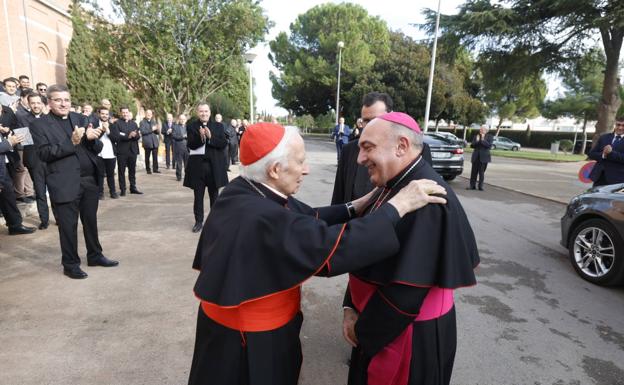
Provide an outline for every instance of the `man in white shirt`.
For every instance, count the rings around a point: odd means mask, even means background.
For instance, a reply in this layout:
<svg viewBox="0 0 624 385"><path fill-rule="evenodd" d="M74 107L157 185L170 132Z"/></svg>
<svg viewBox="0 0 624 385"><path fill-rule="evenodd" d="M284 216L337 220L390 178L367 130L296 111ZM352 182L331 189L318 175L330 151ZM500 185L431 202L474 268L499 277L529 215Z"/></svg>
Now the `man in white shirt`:
<svg viewBox="0 0 624 385"><path fill-rule="evenodd" d="M108 186L111 198L115 199L119 198L119 194L116 192L115 183L116 152L114 142L109 138L110 133L109 120L110 112L108 108L104 106L98 107L98 125L102 130L102 134L99 139L103 144L102 150L98 155L103 162ZM100 173L99 192L99 199L104 200L104 175Z"/></svg>

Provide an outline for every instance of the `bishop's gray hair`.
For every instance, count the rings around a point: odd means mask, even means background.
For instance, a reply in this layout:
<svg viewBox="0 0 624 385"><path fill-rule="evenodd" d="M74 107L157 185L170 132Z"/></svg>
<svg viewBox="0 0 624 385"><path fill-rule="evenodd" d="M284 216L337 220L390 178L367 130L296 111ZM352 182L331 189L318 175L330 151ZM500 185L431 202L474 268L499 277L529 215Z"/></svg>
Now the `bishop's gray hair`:
<svg viewBox="0 0 624 385"><path fill-rule="evenodd" d="M270 152L261 159L249 165L240 165L240 175L254 181L262 183L268 180L267 171L275 163L280 164L284 170L288 167L288 162L291 148L289 144L299 133L299 129L294 126L285 127L285 132L283 137L277 146Z"/></svg>
<svg viewBox="0 0 624 385"><path fill-rule="evenodd" d="M392 122L388 122L391 124L392 130L395 136L395 139L397 139L401 136L407 137L410 141L412 146L416 149L422 149L423 145L424 138L424 134L421 132L417 132L400 124Z"/></svg>

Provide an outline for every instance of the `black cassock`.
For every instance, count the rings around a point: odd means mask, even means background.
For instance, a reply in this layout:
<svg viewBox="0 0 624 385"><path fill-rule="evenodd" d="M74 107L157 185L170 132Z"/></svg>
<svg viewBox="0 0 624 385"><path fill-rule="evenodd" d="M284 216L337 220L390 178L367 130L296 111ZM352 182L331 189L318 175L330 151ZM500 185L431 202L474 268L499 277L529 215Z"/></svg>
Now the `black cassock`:
<svg viewBox="0 0 624 385"><path fill-rule="evenodd" d="M430 165L420 157L400 174L388 182L387 187L376 196L367 212L374 212L376 205L384 202L412 180L431 179L447 189L447 205L432 204L406 215L400 220L397 229L401 245L399 252L393 257L352 273L344 304L358 310L359 316L355 329L359 347L353 349L349 374L349 385L383 384L428 385L449 384L456 350L456 332L455 309L453 303L453 289L477 284L473 269L479 264L479 257L473 232L461 204L449 185L434 171ZM359 300L355 301L355 289L359 290ZM361 302L363 292L367 301Z"/></svg>
<svg viewBox="0 0 624 385"><path fill-rule="evenodd" d="M312 275L334 276L372 264L398 252L399 248L395 227L399 220L397 212L391 205L384 205L372 215L347 222L349 217L345 204L314 209L291 197L285 199L261 184L239 177L226 186L212 208L202 231L193 266L201 271L193 291L202 302L199 309L194 355L189 380L192 385L204 384L297 385L302 358L299 333L303 318L298 303L291 319L281 326L261 331L247 331L225 326L207 315L203 308L205 304L221 309L234 309L294 290L299 294L301 284Z"/></svg>

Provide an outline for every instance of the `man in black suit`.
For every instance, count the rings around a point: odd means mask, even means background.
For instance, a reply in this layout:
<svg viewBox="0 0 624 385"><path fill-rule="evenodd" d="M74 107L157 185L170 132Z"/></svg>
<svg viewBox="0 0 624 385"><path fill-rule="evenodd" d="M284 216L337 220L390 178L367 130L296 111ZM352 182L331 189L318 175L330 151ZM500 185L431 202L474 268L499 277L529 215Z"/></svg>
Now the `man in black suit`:
<svg viewBox="0 0 624 385"><path fill-rule="evenodd" d="M228 179L223 151L227 144L224 126L220 123L209 120L211 113L209 104L201 101L195 110L199 119L191 121L187 124L187 145L190 150L188 162L183 185L194 190L194 208L195 224L192 231L197 232L202 230L204 215L204 199L205 189L208 188L210 207L214 204L218 194L218 189L228 184Z"/></svg>
<svg viewBox="0 0 624 385"><path fill-rule="evenodd" d="M590 179L594 181L593 187L612 184L624 183L624 116L620 116L616 118L614 132L603 135L599 138L597 145L589 152L589 158L597 161L590 174Z"/></svg>
<svg viewBox="0 0 624 385"><path fill-rule="evenodd" d="M152 159L152 168L154 173L161 173L158 169L158 163L159 131L156 122L153 118L153 111L149 109L146 110L144 119L140 122L139 127L141 135L141 139L145 154L145 165L147 174L152 174L152 170L150 168L150 156Z"/></svg>
<svg viewBox="0 0 624 385"><path fill-rule="evenodd" d="M74 279L82 279L88 276L80 267L80 259L78 253L77 229L79 215L82 223L87 252L88 265L110 267L118 265L117 261L110 260L103 255L98 237L97 220L99 175L102 171L97 155L102 149L102 142L98 139L102 129L89 127L86 116L68 111L72 105L68 88L62 85L52 85L48 89L49 114L33 121L29 127L40 159L45 163L48 171L47 182L51 200L54 204L59 231L64 275Z"/></svg>
<svg viewBox="0 0 624 385"><path fill-rule="evenodd" d="M176 159L174 147L174 140L172 136L175 123L174 122L173 115L170 113L166 113L166 121L163 125L161 130L165 147L165 155L166 169L170 169L170 164L173 169L177 168L176 167Z"/></svg>
<svg viewBox="0 0 624 385"><path fill-rule="evenodd" d="M44 163L39 158L36 149L34 145L25 145L23 149L23 163L28 170L33 182L38 212L40 220L39 230L47 229L49 225L49 210L47 202L46 187L46 171ZM33 121L44 116L43 110L45 106L39 93L32 92L26 95L30 110L25 114L18 115L18 127L29 127Z"/></svg>
<svg viewBox="0 0 624 385"><path fill-rule="evenodd" d="M136 162L139 151L138 141L140 137L139 132L139 128L135 121L131 120L129 107L124 106L120 108L121 118L114 123L110 128L110 138L115 143L117 150L118 176L121 197L126 195L126 180L125 175L126 167L128 170L128 177L130 184L130 194L144 194L136 188Z"/></svg>
<svg viewBox="0 0 624 385"><path fill-rule="evenodd" d="M344 145L338 162L331 204L336 204L345 203L359 198L365 195L374 188L370 181L367 168L357 163L359 152L358 140L354 140ZM388 94L376 92L371 92L363 96L361 112L362 131L371 120L381 115L392 111L393 107L393 103L392 99ZM430 164L432 164L430 148L426 143L423 143L422 158Z"/></svg>
<svg viewBox="0 0 624 385"><path fill-rule="evenodd" d="M475 190L477 183L477 174L478 176L478 190L483 191L484 176L487 166L491 161L490 149L493 141L493 135L488 132L487 126L482 125L478 134L474 136L471 145L474 150L471 159L472 165L471 169L470 186L466 189Z"/></svg>
<svg viewBox="0 0 624 385"><path fill-rule="evenodd" d="M27 227L22 224L22 216L17 206L13 183L6 167L7 161L6 154L14 152L14 146L25 140L23 135L13 135L5 137L0 133L0 211L4 217L10 235L26 234L33 233L36 229L32 227ZM0 106L2 110L0 113L0 122L2 122L3 115L7 115L5 108L10 111L10 107Z"/></svg>

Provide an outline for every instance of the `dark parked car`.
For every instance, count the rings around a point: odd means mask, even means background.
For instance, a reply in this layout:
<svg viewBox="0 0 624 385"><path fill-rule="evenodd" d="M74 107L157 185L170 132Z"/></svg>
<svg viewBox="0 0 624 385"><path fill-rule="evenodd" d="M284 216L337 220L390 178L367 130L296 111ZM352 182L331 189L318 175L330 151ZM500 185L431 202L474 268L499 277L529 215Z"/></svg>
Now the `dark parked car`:
<svg viewBox="0 0 624 385"><path fill-rule="evenodd" d="M571 262L578 274L583 278L593 283L603 285L624 285L624 184L615 184L591 189L584 193L572 198L561 221L561 227L562 235L561 244L568 249Z"/></svg>
<svg viewBox="0 0 624 385"><path fill-rule="evenodd" d="M463 172L464 154L463 148L459 145L448 139L436 135L432 133L426 133L424 136L424 142L428 144L430 148L434 170L446 180L453 180L455 177Z"/></svg>
<svg viewBox="0 0 624 385"><path fill-rule="evenodd" d="M434 136L439 136L449 140L453 143L460 145L463 148L467 147L467 142L453 134L452 133L439 131L440 132L434 132L428 133L429 135Z"/></svg>

